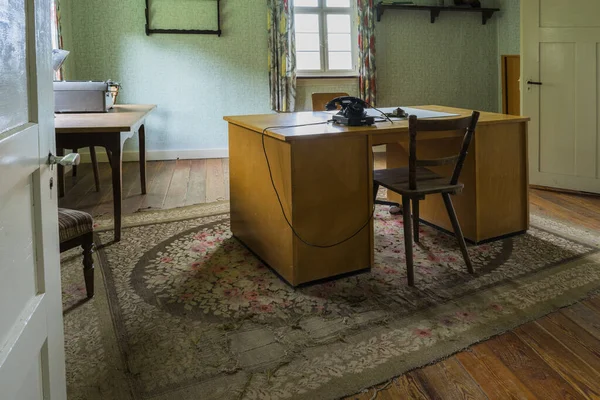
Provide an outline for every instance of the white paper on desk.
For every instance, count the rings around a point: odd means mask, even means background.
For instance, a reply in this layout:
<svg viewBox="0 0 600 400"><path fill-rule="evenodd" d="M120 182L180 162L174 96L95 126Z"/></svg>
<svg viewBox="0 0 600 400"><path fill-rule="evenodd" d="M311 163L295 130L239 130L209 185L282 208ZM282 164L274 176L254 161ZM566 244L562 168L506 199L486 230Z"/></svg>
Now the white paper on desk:
<svg viewBox="0 0 600 400"><path fill-rule="evenodd" d="M449 113L441 112L423 109L419 109L407 107L400 107L409 115L415 115L419 118L438 118L447 117L458 116L461 114ZM383 107L376 109L370 108L366 109L367 115L374 117L381 117L381 112L386 113L391 113L399 107ZM394 119L407 119L405 118L391 118Z"/></svg>

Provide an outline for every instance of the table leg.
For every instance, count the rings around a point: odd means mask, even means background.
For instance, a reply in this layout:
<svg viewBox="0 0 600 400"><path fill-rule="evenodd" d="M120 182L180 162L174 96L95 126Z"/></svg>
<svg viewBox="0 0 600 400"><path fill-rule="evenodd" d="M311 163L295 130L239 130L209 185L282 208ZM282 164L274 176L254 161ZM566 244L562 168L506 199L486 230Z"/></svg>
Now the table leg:
<svg viewBox="0 0 600 400"><path fill-rule="evenodd" d="M77 176L77 167L78 166L74 165L72 167L72 176L75 177ZM74 148L73 151L73 153L78 153L78 148Z"/></svg>
<svg viewBox="0 0 600 400"><path fill-rule="evenodd" d="M65 193L64 169L63 165L57 164L57 178L58 192L58 196L59 198L64 197ZM56 150L57 156L63 156L64 154L64 148L61 148L57 146Z"/></svg>
<svg viewBox="0 0 600 400"><path fill-rule="evenodd" d="M147 190L146 189L146 157L145 134L145 126L142 124L139 129L138 133L139 137L139 158L140 168L141 190L141 194L146 194Z"/></svg>
<svg viewBox="0 0 600 400"><path fill-rule="evenodd" d="M97 157L96 153L95 148L94 146L90 146L89 148L91 160L94 176L96 191L99 192L100 190L99 173Z"/></svg>
<svg viewBox="0 0 600 400"><path fill-rule="evenodd" d="M113 201L114 223L114 238L115 242L120 241L121 235L122 213L122 152L120 136L117 136L116 141L109 146L107 146L107 150L111 152L112 185L113 187Z"/></svg>

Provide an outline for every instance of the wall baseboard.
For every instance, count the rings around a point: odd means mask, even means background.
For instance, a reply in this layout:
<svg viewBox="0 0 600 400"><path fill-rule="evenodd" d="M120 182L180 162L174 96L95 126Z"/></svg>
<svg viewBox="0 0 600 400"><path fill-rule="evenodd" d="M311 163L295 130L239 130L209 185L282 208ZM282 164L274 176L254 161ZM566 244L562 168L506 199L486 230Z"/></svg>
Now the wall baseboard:
<svg viewBox="0 0 600 400"><path fill-rule="evenodd" d="M218 148L216 149L177 150L147 150L147 161L167 160L190 159L228 158L228 148ZM123 161L139 161L139 152L136 150L128 150L123 152ZM97 158L99 162L108 162L107 155L103 148L99 147L96 147ZM81 162L86 163L91 162L88 150L81 149Z"/></svg>
<svg viewBox="0 0 600 400"><path fill-rule="evenodd" d="M216 149L177 150L151 150L147 151L147 160L150 161L166 160L189 159L200 159L223 158L228 158L228 148L218 148ZM139 161L139 154L137 150L128 150L123 152L123 162ZM108 162L107 155L103 148L97 146L96 150L97 156L99 162ZM81 149L80 154L82 163L89 163L91 162L88 150ZM374 152L385 152L385 145L372 147Z"/></svg>

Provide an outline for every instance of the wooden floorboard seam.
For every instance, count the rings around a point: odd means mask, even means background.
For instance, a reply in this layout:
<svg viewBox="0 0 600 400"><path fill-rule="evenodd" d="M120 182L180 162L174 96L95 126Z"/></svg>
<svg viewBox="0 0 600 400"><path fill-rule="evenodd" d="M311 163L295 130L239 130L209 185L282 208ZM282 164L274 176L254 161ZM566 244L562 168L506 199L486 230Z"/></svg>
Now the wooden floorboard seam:
<svg viewBox="0 0 600 400"><path fill-rule="evenodd" d="M558 343L563 346L563 348L577 358L584 364L588 366L589 368L594 370L600 374L599 370L593 366L589 364L586 360L582 358L575 352L574 352L572 348L561 339L556 336L551 332L549 331L537 321L533 321L539 328L543 330L549 335Z"/></svg>

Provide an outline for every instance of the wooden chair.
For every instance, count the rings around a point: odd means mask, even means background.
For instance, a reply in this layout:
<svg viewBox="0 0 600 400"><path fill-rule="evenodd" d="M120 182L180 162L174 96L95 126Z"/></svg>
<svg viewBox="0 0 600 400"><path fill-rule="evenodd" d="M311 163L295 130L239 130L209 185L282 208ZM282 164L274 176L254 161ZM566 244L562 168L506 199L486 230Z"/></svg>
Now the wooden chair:
<svg viewBox="0 0 600 400"><path fill-rule="evenodd" d="M99 174L97 158L95 148L94 146L90 146L89 149L91 161L93 169L95 183L96 191L98 192L100 191ZM76 178L77 172L77 166L73 164L72 169L72 176ZM72 150L74 153L78 153L78 149L76 148Z"/></svg>
<svg viewBox="0 0 600 400"><path fill-rule="evenodd" d="M409 118L409 167L374 171L374 194L382 186L397 193L402 196L404 235L408 282L409 286L414 286L414 273L412 239L419 243L419 201L431 194L441 194L450 219L469 273L475 273L467 251L465 240L451 200L450 195L459 193L465 186L458 181L479 116L479 112L474 111L470 117L456 119L434 120L418 120L413 114ZM459 130L466 130L459 154L451 157L429 160L417 160L417 131L425 132ZM449 178L443 177L424 167L447 165L455 164L453 175ZM414 225L411 228L411 200L412 202L412 221Z"/></svg>
<svg viewBox="0 0 600 400"><path fill-rule="evenodd" d="M92 254L94 244L93 241L93 219L90 214L80 211L61 208L58 209L59 223L59 228L60 250L61 253L70 249L81 246L83 250L83 271L87 295L88 299L94 296L94 268Z"/></svg>
<svg viewBox="0 0 600 400"><path fill-rule="evenodd" d="M340 92L334 92L330 93L312 93L312 111L325 111L325 105L331 100L335 98L345 96L349 96L348 93Z"/></svg>

